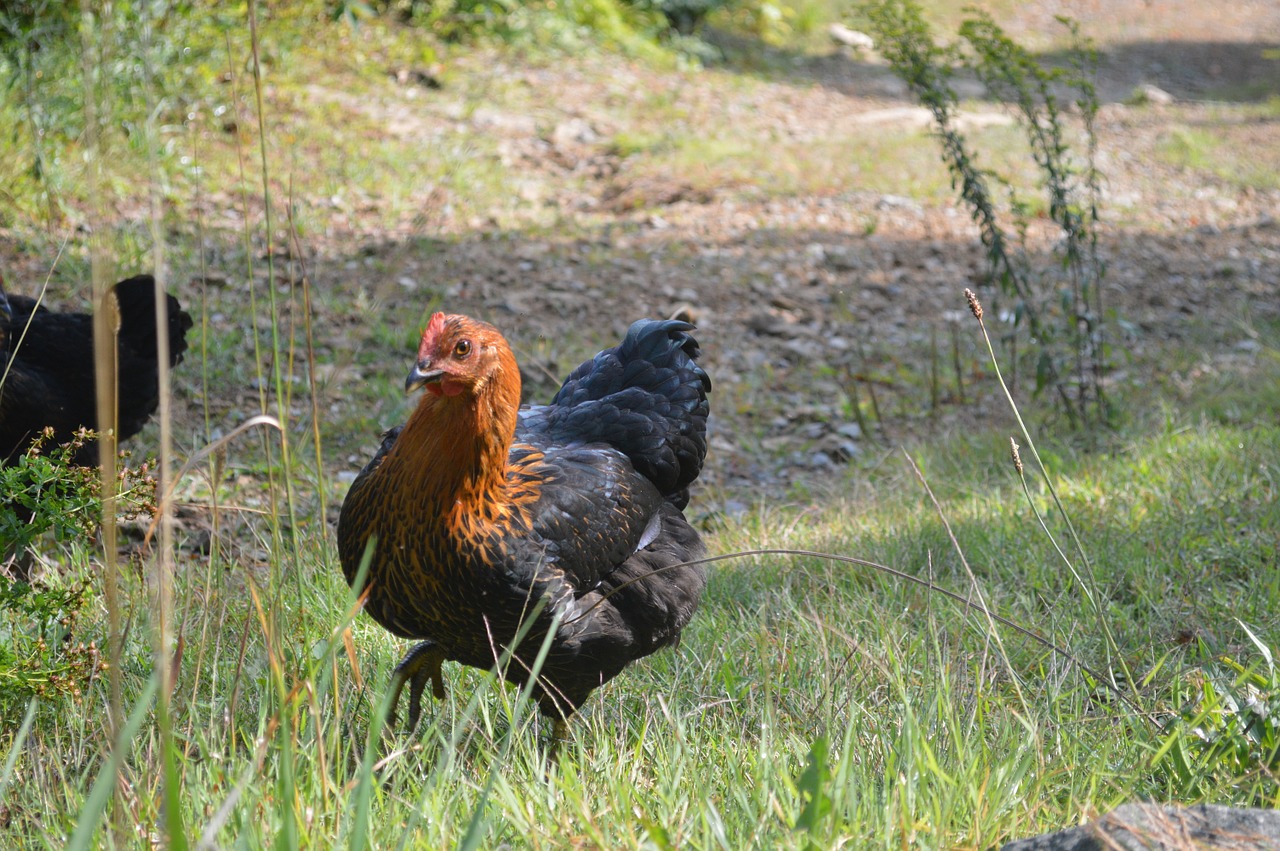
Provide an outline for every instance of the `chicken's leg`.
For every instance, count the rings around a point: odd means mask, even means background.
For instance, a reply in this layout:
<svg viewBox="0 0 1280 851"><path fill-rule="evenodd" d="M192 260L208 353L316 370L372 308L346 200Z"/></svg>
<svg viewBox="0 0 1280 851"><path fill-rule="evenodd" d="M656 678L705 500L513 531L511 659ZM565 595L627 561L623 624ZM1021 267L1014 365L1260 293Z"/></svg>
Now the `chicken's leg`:
<svg viewBox="0 0 1280 851"><path fill-rule="evenodd" d="M388 726L394 725L395 711L403 689L407 682L410 686L408 724L408 732L415 730L421 715L421 700L427 681L431 682L433 696L437 699L443 699L445 695L443 684L441 666L446 657L442 649L432 641L424 641L413 647L394 670L391 684L392 692L387 721Z"/></svg>

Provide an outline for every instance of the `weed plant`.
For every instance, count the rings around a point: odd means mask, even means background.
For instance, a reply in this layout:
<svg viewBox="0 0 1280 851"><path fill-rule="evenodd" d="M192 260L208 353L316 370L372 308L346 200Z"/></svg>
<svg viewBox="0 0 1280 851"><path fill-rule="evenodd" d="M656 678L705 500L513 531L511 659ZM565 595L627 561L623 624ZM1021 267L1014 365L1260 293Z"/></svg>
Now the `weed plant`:
<svg viewBox="0 0 1280 851"><path fill-rule="evenodd" d="M1071 20L1062 19L1074 38L1071 69L1047 69L1003 31L989 15L977 11L959 27L968 51L938 45L919 5L911 0L885 0L863 6L879 47L893 70L932 114L951 184L970 211L987 251L990 273L1000 293L1012 299L1011 328L1005 351L1015 353L1017 330L1026 329L1037 393L1049 388L1057 397L1062 411L1075 426L1104 424L1110 420L1104 380L1109 361L1102 298L1103 265L1097 246L1100 176L1097 170L1094 122L1099 103L1092 81L1096 68L1096 51ZM956 125L960 100L951 82L958 68L971 70L995 98L1012 106L1021 120L1047 196L1047 215L1062 233L1054 252L1061 275L1052 267L1038 269L1032 265L1026 239L1030 204L1016 196L1008 182L978 165L977 154ZM1083 165L1074 164L1067 139L1058 88L1073 92L1085 140ZM1012 199L1002 210L993 186L1006 188ZM1017 373L1019 357L1011 353L1012 366Z"/></svg>
<svg viewBox="0 0 1280 851"><path fill-rule="evenodd" d="M80 629L88 607L92 583L86 577L74 578L44 569L43 565L81 562L85 554L83 544L95 538L102 516L98 471L73 464L74 455L93 434L84 431L68 445L52 446L50 432L34 442L22 456L0 469L0 552L6 556L0 566L0 716L18 718L31 698L51 701L60 696L70 696L77 707L84 709L83 694L91 679L107 668L94 637L84 642ZM121 466L118 476L117 522L150 519L155 509L155 481L146 462L138 467Z"/></svg>

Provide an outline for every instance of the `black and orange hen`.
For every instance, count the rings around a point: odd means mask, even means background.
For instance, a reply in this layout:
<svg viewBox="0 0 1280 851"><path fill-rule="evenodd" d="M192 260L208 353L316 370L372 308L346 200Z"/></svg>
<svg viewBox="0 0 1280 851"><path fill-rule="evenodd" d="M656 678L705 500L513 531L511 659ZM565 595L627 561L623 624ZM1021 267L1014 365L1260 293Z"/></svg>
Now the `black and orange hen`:
<svg viewBox="0 0 1280 851"><path fill-rule="evenodd" d="M46 427L53 429L55 443L69 442L80 427L98 431L92 316L84 313L51 311L27 296L7 294L0 287L0 463L12 463ZM117 312L116 353L118 383L116 433L121 442L137 433L156 410L159 400L155 283L151 275L138 275L115 284L108 293ZM167 359L171 367L180 361L187 347L185 336L193 321L172 295L165 295L168 341ZM77 450L75 462L89 466L98 462L96 444L90 443Z"/></svg>
<svg viewBox="0 0 1280 851"><path fill-rule="evenodd" d="M703 543L681 513L705 457L710 378L696 362L700 350L687 322L642 320L632 325L623 341L575 369L549 405L520 409L521 374L508 343L493 326L467 317L436 313L423 333L416 363L406 381L406 391L426 390L404 426L388 431L376 455L352 483L337 524L340 559L348 583L354 583L368 551L366 612L396 636L422 640L396 669L394 703L406 683L410 684L409 726L416 726L424 687L443 697L441 662L448 660L488 670L510 652L503 674L507 680L525 685L544 641L549 651L531 686L533 697L558 730L593 691L635 660L675 643L697 607L706 579L702 565Z"/></svg>

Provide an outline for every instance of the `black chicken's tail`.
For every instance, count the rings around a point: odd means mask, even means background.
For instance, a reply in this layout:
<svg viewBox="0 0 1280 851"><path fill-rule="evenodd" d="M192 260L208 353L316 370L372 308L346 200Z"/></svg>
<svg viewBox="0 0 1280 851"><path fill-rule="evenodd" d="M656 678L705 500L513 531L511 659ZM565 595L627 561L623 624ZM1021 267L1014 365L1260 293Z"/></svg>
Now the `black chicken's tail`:
<svg viewBox="0 0 1280 851"><path fill-rule="evenodd" d="M119 343L140 356L154 358L157 348L155 306L155 282L153 276L143 274L126 279L114 285L113 289L120 315ZM169 347L169 363L172 367L181 361L188 346L185 335L193 325L192 319L174 296L165 294Z"/></svg>
<svg viewBox="0 0 1280 851"><path fill-rule="evenodd" d="M695 338L689 334L695 327L682 321L640 320L632 324L619 346L607 349L574 370L549 405L522 412L520 428L564 442L608 444L626 455L639 473L654 483L665 497L682 509L688 500L688 487L701 471L707 448L706 429L709 407L710 376L695 362L701 351Z"/></svg>

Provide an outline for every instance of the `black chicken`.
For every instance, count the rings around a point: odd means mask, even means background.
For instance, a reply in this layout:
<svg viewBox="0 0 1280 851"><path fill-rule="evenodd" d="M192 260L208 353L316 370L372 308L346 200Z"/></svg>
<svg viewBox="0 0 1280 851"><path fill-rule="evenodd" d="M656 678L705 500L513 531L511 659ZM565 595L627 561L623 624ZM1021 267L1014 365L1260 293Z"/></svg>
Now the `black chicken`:
<svg viewBox="0 0 1280 851"><path fill-rule="evenodd" d="M55 443L69 442L80 427L98 431L93 340L93 320L90 314L50 311L27 297L7 294L0 288L0 457L6 465L18 457L45 428L52 427ZM159 401L154 279L149 275L139 275L117 283L110 291L118 309L117 350L118 395L116 431L119 442L137 434L156 409ZM185 336L193 321L173 296L166 296L170 367L180 362L187 347ZM88 443L77 451L74 461L85 466L98 463L97 443Z"/></svg>

